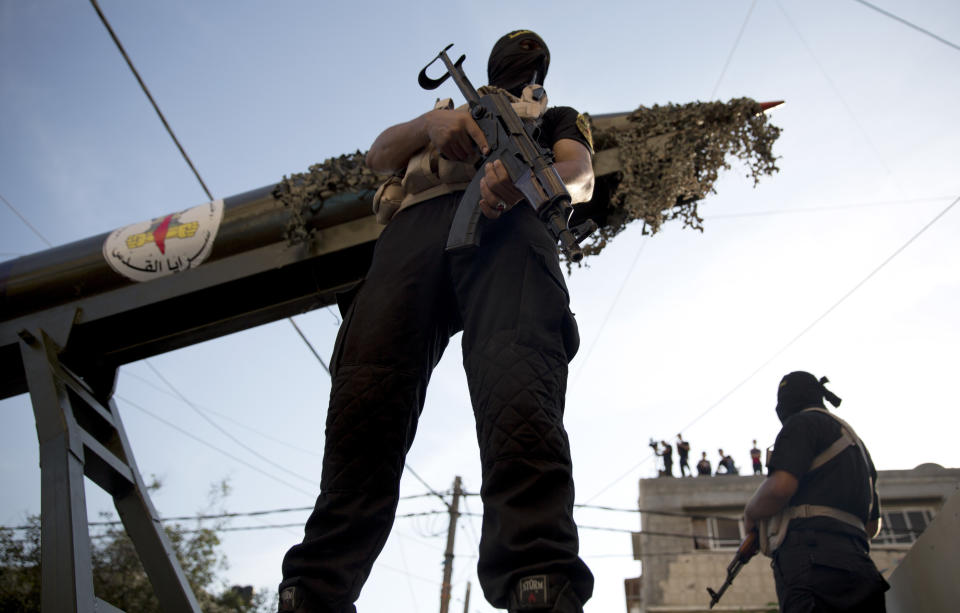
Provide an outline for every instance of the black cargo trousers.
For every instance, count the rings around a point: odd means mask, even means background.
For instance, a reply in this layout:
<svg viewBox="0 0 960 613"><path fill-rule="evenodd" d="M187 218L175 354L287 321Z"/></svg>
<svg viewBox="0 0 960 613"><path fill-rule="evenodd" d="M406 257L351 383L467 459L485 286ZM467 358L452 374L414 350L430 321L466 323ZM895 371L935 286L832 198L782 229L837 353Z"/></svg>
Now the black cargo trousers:
<svg viewBox="0 0 960 613"><path fill-rule="evenodd" d="M885 592L889 586L869 556L866 539L842 533L831 533L818 531L790 530L781 546L774 552L772 565L781 613L883 613L885 609Z"/></svg>
<svg viewBox="0 0 960 613"><path fill-rule="evenodd" d="M440 359L451 335L462 329L463 359L475 416L482 468L481 494L484 511L477 573L488 602L505 609L518 578L544 573L555 586L567 581L582 604L592 594L593 576L578 555L578 533L572 515L574 492L569 444L562 421L568 364L580 342L558 260L556 245L530 206L520 204L486 226L479 247L455 254L444 251L450 225L460 192L428 201L399 212L379 238L368 274L346 311L331 360L332 388L328 412L320 495L305 528L305 539L285 554L281 587L300 585L311 613L350 612L389 533L396 511L405 456L413 441L431 372Z"/></svg>

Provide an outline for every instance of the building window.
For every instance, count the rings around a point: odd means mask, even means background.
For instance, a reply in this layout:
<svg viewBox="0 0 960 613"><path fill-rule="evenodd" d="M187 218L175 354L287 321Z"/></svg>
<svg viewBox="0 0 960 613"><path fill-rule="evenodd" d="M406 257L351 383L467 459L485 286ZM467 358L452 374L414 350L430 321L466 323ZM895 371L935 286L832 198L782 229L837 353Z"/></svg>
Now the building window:
<svg viewBox="0 0 960 613"><path fill-rule="evenodd" d="M932 521L934 516L933 510L929 508L914 508L912 509L903 509L885 510L881 512L882 526L880 534L873 540L873 544L901 544L908 545L914 543Z"/></svg>
<svg viewBox="0 0 960 613"><path fill-rule="evenodd" d="M706 517L693 519L694 545L696 549L737 549L743 537L743 524L742 519L718 517Z"/></svg>

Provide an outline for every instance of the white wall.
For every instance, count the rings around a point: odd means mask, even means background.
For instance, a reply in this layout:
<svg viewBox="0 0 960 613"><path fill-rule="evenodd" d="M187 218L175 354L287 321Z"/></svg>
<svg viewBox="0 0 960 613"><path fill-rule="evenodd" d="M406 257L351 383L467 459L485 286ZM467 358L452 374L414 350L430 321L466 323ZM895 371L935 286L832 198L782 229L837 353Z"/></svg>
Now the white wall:
<svg viewBox="0 0 960 613"><path fill-rule="evenodd" d="M886 597L887 613L951 613L960 610L960 539L960 492L953 494L938 513L931 524L916 542L890 577L891 588Z"/></svg>

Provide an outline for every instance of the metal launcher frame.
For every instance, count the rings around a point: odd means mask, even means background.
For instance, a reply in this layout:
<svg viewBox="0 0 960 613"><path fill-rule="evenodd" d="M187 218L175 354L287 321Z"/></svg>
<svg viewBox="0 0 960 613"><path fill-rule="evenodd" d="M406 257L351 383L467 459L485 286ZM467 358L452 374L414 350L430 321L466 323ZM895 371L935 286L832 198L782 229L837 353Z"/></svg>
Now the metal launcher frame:
<svg viewBox="0 0 960 613"><path fill-rule="evenodd" d="M364 278L381 227L371 213L372 190L342 191L324 200L321 206L309 206L303 221L308 239L294 243L287 239L292 212L274 196L274 185L226 198L216 238L206 261L193 269L143 282L131 281L111 268L102 252L108 233L0 263L0 399L28 392L32 400L40 448L41 488L41 608L44 613L87 613L119 610L94 595L84 476L110 494L165 612L200 613L200 609L175 555L138 470L113 395L118 370L121 365L335 303L335 294ZM597 180L593 201L577 206L572 224L606 210L621 167L616 148L596 152L593 166ZM627 112L593 117L595 128L615 128L626 123Z"/></svg>

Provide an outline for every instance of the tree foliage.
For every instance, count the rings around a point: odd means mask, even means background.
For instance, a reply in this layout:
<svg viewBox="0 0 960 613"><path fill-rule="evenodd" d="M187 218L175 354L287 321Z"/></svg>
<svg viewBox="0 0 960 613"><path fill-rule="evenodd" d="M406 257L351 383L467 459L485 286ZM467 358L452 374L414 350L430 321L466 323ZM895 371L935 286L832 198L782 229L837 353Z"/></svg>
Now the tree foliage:
<svg viewBox="0 0 960 613"><path fill-rule="evenodd" d="M219 579L219 573L227 568L227 561L220 549L219 532L223 524L198 519L195 525L167 524L165 528L181 566L204 613L263 613L271 610L273 599L266 590L255 590L250 586L228 586ZM161 613L160 606L133 544L121 525L108 521L91 526L91 553L95 595L128 613ZM40 516L30 516L26 525L19 529L0 528L0 611L14 611L26 613L40 613L41 575ZM218 484L217 489L225 496L229 488L225 484ZM104 514L105 520L112 520L111 514Z"/></svg>

